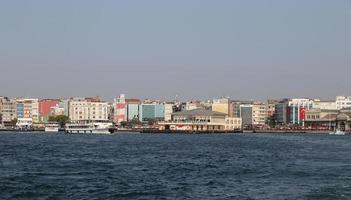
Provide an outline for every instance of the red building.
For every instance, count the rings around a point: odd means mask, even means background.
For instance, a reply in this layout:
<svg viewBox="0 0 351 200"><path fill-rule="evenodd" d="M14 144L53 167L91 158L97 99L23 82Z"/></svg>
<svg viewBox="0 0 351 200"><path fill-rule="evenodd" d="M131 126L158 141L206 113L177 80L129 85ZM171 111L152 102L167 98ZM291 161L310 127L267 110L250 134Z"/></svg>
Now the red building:
<svg viewBox="0 0 351 200"><path fill-rule="evenodd" d="M50 112L51 108L57 106L59 104L59 100L51 99L44 99L39 101L39 110L40 118L43 119L47 119L49 114L50 114Z"/></svg>

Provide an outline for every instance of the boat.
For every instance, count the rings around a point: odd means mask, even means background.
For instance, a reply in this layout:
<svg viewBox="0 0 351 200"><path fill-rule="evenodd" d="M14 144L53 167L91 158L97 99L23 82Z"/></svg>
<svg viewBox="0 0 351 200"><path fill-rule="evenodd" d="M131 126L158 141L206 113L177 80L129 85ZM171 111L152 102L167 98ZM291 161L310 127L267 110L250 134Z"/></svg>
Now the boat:
<svg viewBox="0 0 351 200"><path fill-rule="evenodd" d="M110 122L96 122L92 123L76 124L66 124L65 131L67 133L76 134L74 133L83 134L109 134L113 132L113 124Z"/></svg>
<svg viewBox="0 0 351 200"><path fill-rule="evenodd" d="M16 129L22 131L32 131L33 129L33 122L32 118L18 118L16 125Z"/></svg>
<svg viewBox="0 0 351 200"><path fill-rule="evenodd" d="M46 124L45 125L45 132L59 132L59 129L60 127L58 123L48 123Z"/></svg>
<svg viewBox="0 0 351 200"><path fill-rule="evenodd" d="M343 131L339 129L336 129L335 131L328 133L331 135L344 135L347 134Z"/></svg>

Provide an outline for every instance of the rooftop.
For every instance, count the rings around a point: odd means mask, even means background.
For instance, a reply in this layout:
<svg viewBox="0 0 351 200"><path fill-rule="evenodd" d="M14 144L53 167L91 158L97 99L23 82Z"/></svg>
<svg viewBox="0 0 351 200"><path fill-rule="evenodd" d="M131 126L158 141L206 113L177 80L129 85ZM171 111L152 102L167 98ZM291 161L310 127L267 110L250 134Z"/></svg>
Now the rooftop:
<svg viewBox="0 0 351 200"><path fill-rule="evenodd" d="M215 115L220 116L226 116L226 114L225 113L217 112L209 110L208 110L201 108L197 108L199 109L190 110L179 112L173 113L173 115L196 115L211 116Z"/></svg>

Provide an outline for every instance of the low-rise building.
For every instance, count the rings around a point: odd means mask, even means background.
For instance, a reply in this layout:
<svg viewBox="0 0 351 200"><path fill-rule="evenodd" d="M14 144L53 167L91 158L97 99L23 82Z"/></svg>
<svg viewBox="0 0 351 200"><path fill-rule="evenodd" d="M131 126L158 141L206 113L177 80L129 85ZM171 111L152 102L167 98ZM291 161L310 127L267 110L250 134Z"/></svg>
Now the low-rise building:
<svg viewBox="0 0 351 200"><path fill-rule="evenodd" d="M178 112L172 114L172 120L167 122L159 122L158 124L161 130L185 131L197 131L201 132L202 131L206 132L211 131L229 131L240 130L242 122L240 118L228 117L224 113L203 109L194 109L194 110Z"/></svg>
<svg viewBox="0 0 351 200"><path fill-rule="evenodd" d="M351 109L331 110L311 109L307 111L306 112L305 127L309 127L319 129L323 129L332 130L339 129L343 131L351 131Z"/></svg>
<svg viewBox="0 0 351 200"><path fill-rule="evenodd" d="M336 108L339 109L347 108L351 108L351 96L337 96L336 99Z"/></svg>

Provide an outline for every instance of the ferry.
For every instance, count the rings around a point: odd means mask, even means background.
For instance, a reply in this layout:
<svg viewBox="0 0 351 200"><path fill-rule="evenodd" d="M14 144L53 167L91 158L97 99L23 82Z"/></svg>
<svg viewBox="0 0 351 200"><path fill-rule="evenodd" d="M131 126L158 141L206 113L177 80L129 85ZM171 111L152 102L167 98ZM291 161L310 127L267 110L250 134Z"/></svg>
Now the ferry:
<svg viewBox="0 0 351 200"><path fill-rule="evenodd" d="M76 124L66 124L65 131L67 133L76 134L74 133L83 134L88 134L86 133L95 134L108 134L113 133L113 124L110 122L93 122L95 123Z"/></svg>
<svg viewBox="0 0 351 200"><path fill-rule="evenodd" d="M48 123L46 124L45 125L45 132L59 132L59 129L60 127L58 123Z"/></svg>
<svg viewBox="0 0 351 200"><path fill-rule="evenodd" d="M25 131L29 131L33 130L33 122L32 118L18 118L16 125L16 129L18 130Z"/></svg>

